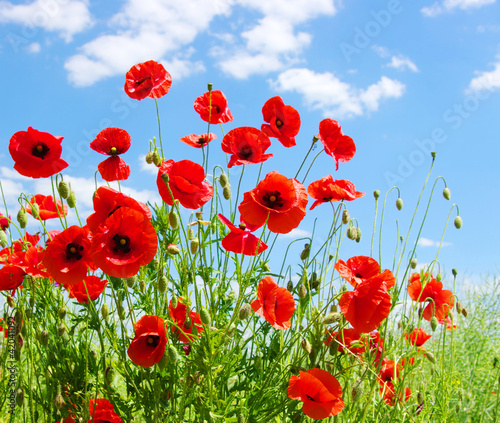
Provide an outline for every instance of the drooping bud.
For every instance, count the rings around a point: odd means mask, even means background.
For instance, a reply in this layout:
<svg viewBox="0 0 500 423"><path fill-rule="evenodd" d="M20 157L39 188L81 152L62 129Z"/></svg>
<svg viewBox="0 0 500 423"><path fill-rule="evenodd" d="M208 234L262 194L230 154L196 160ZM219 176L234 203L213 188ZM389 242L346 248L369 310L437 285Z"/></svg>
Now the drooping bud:
<svg viewBox="0 0 500 423"><path fill-rule="evenodd" d="M462 314L465 318L466 317L468 316L468 312L466 308L462 306Z"/></svg>
<svg viewBox="0 0 500 423"><path fill-rule="evenodd" d="M137 281L137 275L135 275L126 279L126 283L129 288L134 288L135 285Z"/></svg>
<svg viewBox="0 0 500 423"><path fill-rule="evenodd" d="M462 308L463 308L461 303L458 301L457 300L456 306L456 310L458 314L461 314L462 312Z"/></svg>
<svg viewBox="0 0 500 423"><path fill-rule="evenodd" d="M162 160L160 155L158 151L156 149L153 153L153 162L155 166L160 167L162 163Z"/></svg>
<svg viewBox="0 0 500 423"><path fill-rule="evenodd" d="M9 294L8 296L7 294L7 302L10 307L13 308L15 307L15 302L13 297Z"/></svg>
<svg viewBox="0 0 500 423"><path fill-rule="evenodd" d="M58 185L57 189L59 194L63 199L67 199L69 195L70 191L69 186L67 182L61 181Z"/></svg>
<svg viewBox="0 0 500 423"><path fill-rule="evenodd" d="M212 320L209 311L204 307L202 307L200 313L200 318L203 324L207 325L211 325L210 324Z"/></svg>
<svg viewBox="0 0 500 423"><path fill-rule="evenodd" d="M399 211L403 208L403 200L400 198L399 197L396 201L396 206Z"/></svg>
<svg viewBox="0 0 500 423"><path fill-rule="evenodd" d="M227 185L223 187L223 197L227 200L229 200L231 197L231 187L229 183L227 183Z"/></svg>
<svg viewBox="0 0 500 423"><path fill-rule="evenodd" d="M300 299L304 299L307 295L307 289L305 285L301 285L298 290L298 295Z"/></svg>
<svg viewBox="0 0 500 423"><path fill-rule="evenodd" d="M347 237L352 240L356 240L357 236L357 231L356 227L352 226L349 226L347 230Z"/></svg>
<svg viewBox="0 0 500 423"><path fill-rule="evenodd" d="M7 235L5 231L0 229L0 244L2 247L6 247L8 244L8 240Z"/></svg>
<svg viewBox="0 0 500 423"><path fill-rule="evenodd" d="M442 278L441 272L440 274L439 272L436 276L436 280L437 282L441 282Z"/></svg>
<svg viewBox="0 0 500 423"><path fill-rule="evenodd" d="M362 381L357 381L355 385L353 387L351 391L351 398L353 402L357 402L361 397L364 391L364 387Z"/></svg>
<svg viewBox="0 0 500 423"><path fill-rule="evenodd" d="M342 223L344 224L348 224L350 220L350 215L347 209L344 209L342 215Z"/></svg>
<svg viewBox="0 0 500 423"><path fill-rule="evenodd" d="M307 339L305 339L305 338L301 340L301 346L304 351L308 354L310 354L312 350L312 347L310 343Z"/></svg>
<svg viewBox="0 0 500 423"><path fill-rule="evenodd" d="M175 364L177 362L178 358L178 353L174 345L170 343L168 347L168 356L171 362Z"/></svg>
<svg viewBox="0 0 500 423"><path fill-rule="evenodd" d="M101 314L104 320L107 320L109 316L109 308L107 304L105 303L104 303L101 308Z"/></svg>
<svg viewBox="0 0 500 423"><path fill-rule="evenodd" d="M290 279L287 284L287 290L290 292L292 292L294 287L293 284L293 283Z"/></svg>
<svg viewBox="0 0 500 423"><path fill-rule="evenodd" d="M300 259L303 261L307 260L308 256L309 258L310 250L310 244L306 243L304 246L304 248L301 253L300 255Z"/></svg>
<svg viewBox="0 0 500 423"><path fill-rule="evenodd" d="M219 180L221 187L224 188L228 183L228 179L226 174L224 173L220 175Z"/></svg>
<svg viewBox="0 0 500 423"><path fill-rule="evenodd" d="M447 187L445 187L443 191L443 196L446 200L450 200L451 196L451 192L449 188Z"/></svg>
<svg viewBox="0 0 500 423"><path fill-rule="evenodd" d="M416 258L413 258L410 263L411 268L414 269L417 267L417 263L418 263Z"/></svg>
<svg viewBox="0 0 500 423"><path fill-rule="evenodd" d="M436 316L432 316L430 320L430 324L432 331L435 331L437 328L438 324L438 320Z"/></svg>
<svg viewBox="0 0 500 423"><path fill-rule="evenodd" d="M27 214L24 208L21 208L18 213L17 216L17 220L19 223L21 228L25 228L27 226L28 220Z"/></svg>
<svg viewBox="0 0 500 423"><path fill-rule="evenodd" d="M178 301L177 296L173 295L171 300L173 309L176 309L178 304Z"/></svg>
<svg viewBox="0 0 500 423"><path fill-rule="evenodd" d="M188 228L187 232L187 236L188 240L192 240L194 237L194 233L192 228Z"/></svg>
<svg viewBox="0 0 500 423"><path fill-rule="evenodd" d="M462 226L462 218L460 216L456 216L458 217L455 217L454 222L454 226L458 229L460 229Z"/></svg>
<svg viewBox="0 0 500 423"><path fill-rule="evenodd" d="M360 228L358 226L356 229L356 242L359 243L361 239L362 233Z"/></svg>
<svg viewBox="0 0 500 423"><path fill-rule="evenodd" d="M436 363L436 359L434 355L429 351L426 351L425 354L426 357L430 362L434 364Z"/></svg>
<svg viewBox="0 0 500 423"><path fill-rule="evenodd" d="M167 289L168 283L167 277L165 275L161 275L158 279L158 291L161 293L165 293Z"/></svg>
<svg viewBox="0 0 500 423"><path fill-rule="evenodd" d="M67 201L68 206L71 208L75 208L76 204L76 196L74 192L75 191L70 191L69 195L66 201Z"/></svg>
<svg viewBox="0 0 500 423"><path fill-rule="evenodd" d="M177 245L173 244L169 244L167 247L167 252L172 255L176 255L180 253L180 250Z"/></svg>
<svg viewBox="0 0 500 423"><path fill-rule="evenodd" d="M145 160L147 164L149 164L153 163L154 159L154 152L149 150L145 157Z"/></svg>
<svg viewBox="0 0 500 423"><path fill-rule="evenodd" d="M318 277L316 272L312 272L311 277L310 283L312 289L317 290L319 289L321 282L321 281Z"/></svg>
<svg viewBox="0 0 500 423"><path fill-rule="evenodd" d="M373 194L375 199L378 199L380 195L380 190L375 190Z"/></svg>
<svg viewBox="0 0 500 423"><path fill-rule="evenodd" d="M192 254L196 254L199 248L199 239L196 237L192 239L190 243L190 250Z"/></svg>
<svg viewBox="0 0 500 423"><path fill-rule="evenodd" d="M250 304L246 303L240 307L238 314L238 316L240 320L244 320L250 316L252 312L252 308Z"/></svg>
<svg viewBox="0 0 500 423"><path fill-rule="evenodd" d="M169 214L169 222L172 229L177 229L179 225L179 218L177 213L173 210L171 210Z"/></svg>
<svg viewBox="0 0 500 423"><path fill-rule="evenodd" d="M34 218L38 218L39 216L39 205L36 203L34 203L31 205L32 215Z"/></svg>

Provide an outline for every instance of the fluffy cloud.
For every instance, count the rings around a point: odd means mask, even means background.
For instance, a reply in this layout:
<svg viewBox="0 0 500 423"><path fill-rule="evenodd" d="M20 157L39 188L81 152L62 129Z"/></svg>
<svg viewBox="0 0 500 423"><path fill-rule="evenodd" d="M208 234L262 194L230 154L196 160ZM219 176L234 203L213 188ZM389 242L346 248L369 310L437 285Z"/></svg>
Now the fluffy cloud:
<svg viewBox="0 0 500 423"><path fill-rule="evenodd" d="M363 115L369 112L377 111L382 100L390 98L398 98L402 96L405 90L405 85L398 81L384 76L376 83L365 89L360 89L348 83L342 81L330 72L318 73L308 69L302 68L287 70L281 73L275 81L270 81L271 87L280 92L293 91L302 95L306 104L313 109L322 110L325 117L350 118Z"/></svg>
<svg viewBox="0 0 500 423"><path fill-rule="evenodd" d="M440 245L440 241L436 241L426 238L420 237L417 244L420 247L434 247L438 248ZM441 246L442 247L451 246L452 244L448 242L443 242Z"/></svg>
<svg viewBox="0 0 500 423"><path fill-rule="evenodd" d="M437 2L430 6L422 8L421 11L424 15L430 17L434 17L446 12L449 12L458 9L465 10L477 8L491 4L495 4L496 0L444 0L442 4Z"/></svg>
<svg viewBox="0 0 500 423"><path fill-rule="evenodd" d="M409 70L413 72L417 72L419 71L417 66L407 57L402 55L397 55L399 56L392 56L391 61L387 66L398 70Z"/></svg>
<svg viewBox="0 0 500 423"><path fill-rule="evenodd" d="M486 91L484 90L492 91L500 88L500 60L494 64L494 70L488 71L476 72L476 77L472 79L470 83L467 91L470 92Z"/></svg>
<svg viewBox="0 0 500 423"><path fill-rule="evenodd" d="M90 13L87 0L36 0L28 4L15 5L7 1L0 1L0 22L7 23L13 23L23 25L29 28L41 28L46 31L58 33L66 42L70 42L75 34L79 33L89 28L93 25L93 20Z"/></svg>

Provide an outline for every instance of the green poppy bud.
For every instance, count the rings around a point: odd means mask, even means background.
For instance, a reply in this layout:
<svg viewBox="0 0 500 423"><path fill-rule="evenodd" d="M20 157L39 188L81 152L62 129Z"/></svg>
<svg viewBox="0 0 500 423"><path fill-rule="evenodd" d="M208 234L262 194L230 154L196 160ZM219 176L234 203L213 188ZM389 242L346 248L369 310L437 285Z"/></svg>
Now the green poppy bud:
<svg viewBox="0 0 500 423"><path fill-rule="evenodd" d="M348 224L350 221L350 215L347 209L344 209L342 215L342 223L344 224Z"/></svg>
<svg viewBox="0 0 500 423"><path fill-rule="evenodd" d="M240 320L244 320L250 316L252 312L252 308L250 304L246 303L240 307L238 314L238 316Z"/></svg>
<svg viewBox="0 0 500 423"><path fill-rule="evenodd" d="M352 240L356 240L357 236L357 231L356 227L352 226L349 226L347 230L347 237Z"/></svg>
<svg viewBox="0 0 500 423"><path fill-rule="evenodd" d="M326 325L341 321L341 314L336 312L331 312L325 316L322 320L322 324Z"/></svg>
<svg viewBox="0 0 500 423"><path fill-rule="evenodd" d="M8 296L7 294L7 302L10 307L13 308L15 307L15 302L13 297L9 294Z"/></svg>
<svg viewBox="0 0 500 423"><path fill-rule="evenodd" d="M5 231L0 229L0 244L2 247L6 247L8 244L8 240L7 235Z"/></svg>
<svg viewBox="0 0 500 423"><path fill-rule="evenodd" d="M49 339L49 335L48 331L45 330L40 333L40 344L43 346L47 346L48 344Z"/></svg>
<svg viewBox="0 0 500 423"><path fill-rule="evenodd" d="M171 210L169 214L169 222L172 229L177 229L179 225L179 218L177 213L173 210Z"/></svg>
<svg viewBox="0 0 500 423"><path fill-rule="evenodd" d="M310 343L307 339L302 339L301 342L301 346L304 351L308 354L310 354L312 350L312 347Z"/></svg>
<svg viewBox="0 0 500 423"><path fill-rule="evenodd" d="M167 252L172 255L176 255L180 253L180 250L177 245L171 244L170 243L167 247Z"/></svg>
<svg viewBox="0 0 500 423"><path fill-rule="evenodd" d="M307 289L305 285L301 285L299 288L298 293L299 298L302 299L306 297L307 295Z"/></svg>
<svg viewBox="0 0 500 423"><path fill-rule="evenodd" d="M167 289L168 283L167 277L165 275L161 275L158 279L158 291L161 293L165 293Z"/></svg>
<svg viewBox="0 0 500 423"><path fill-rule="evenodd" d="M193 228L189 228L187 232L187 236L188 240L192 240L194 237L194 233L192 229Z"/></svg>
<svg viewBox="0 0 500 423"><path fill-rule="evenodd" d="M460 229L462 226L462 218L459 216L457 216L454 220L454 224L457 229Z"/></svg>
<svg viewBox="0 0 500 423"><path fill-rule="evenodd" d="M105 303L104 303L101 308L101 314L104 320L107 320L109 316L109 308L107 304Z"/></svg>
<svg viewBox="0 0 500 423"><path fill-rule="evenodd" d="M27 214L24 208L21 208L18 213L17 216L17 220L19 223L21 228L25 228L27 226L28 220Z"/></svg>
<svg viewBox="0 0 500 423"><path fill-rule="evenodd" d="M169 357L166 352L162 357L158 363L159 370L162 371L165 369L169 362Z"/></svg>
<svg viewBox="0 0 500 423"><path fill-rule="evenodd" d="M177 296L173 295L171 300L173 309L176 309L178 304L178 301Z"/></svg>
<svg viewBox="0 0 500 423"><path fill-rule="evenodd" d="M193 238L190 243L190 249L192 254L196 254L199 248L199 240L196 236L196 238Z"/></svg>
<svg viewBox="0 0 500 423"><path fill-rule="evenodd" d="M450 200L451 196L451 192L449 188L445 187L447 188L444 188L443 192L443 196L446 200Z"/></svg>
<svg viewBox="0 0 500 423"><path fill-rule="evenodd" d="M456 306L456 310L458 314L461 314L462 312L462 308L463 310L462 304L458 301L457 300Z"/></svg>
<svg viewBox="0 0 500 423"><path fill-rule="evenodd" d="M149 150L145 157L145 160L147 164L149 164L153 163L154 159L154 152Z"/></svg>
<svg viewBox="0 0 500 423"><path fill-rule="evenodd" d="M437 282L441 282L442 278L441 272L440 274L439 272L436 276L436 280Z"/></svg>
<svg viewBox="0 0 500 423"><path fill-rule="evenodd" d="M75 208L76 204L76 196L74 192L75 191L71 191L67 199L67 203L70 208Z"/></svg>
<svg viewBox="0 0 500 423"><path fill-rule="evenodd" d="M55 407L59 410L61 410L63 407L65 403L64 399L63 399L62 395L58 394L55 399L54 402Z"/></svg>
<svg viewBox="0 0 500 423"><path fill-rule="evenodd" d="M65 333L66 330L63 324L60 324L57 329L57 333L59 337L62 337Z"/></svg>
<svg viewBox="0 0 500 423"><path fill-rule="evenodd" d="M360 228L358 226L356 229L356 242L359 243L361 239L362 233Z"/></svg>
<svg viewBox="0 0 500 423"><path fill-rule="evenodd" d="M466 317L468 316L468 312L466 308L462 306L462 314L465 318Z"/></svg>
<svg viewBox="0 0 500 423"><path fill-rule="evenodd" d="M288 281L287 285L287 289L289 292L293 292L293 287L294 289L293 282L291 281L292 280Z"/></svg>
<svg viewBox="0 0 500 423"><path fill-rule="evenodd" d="M424 401L424 396L422 392L420 391L418 391L417 394L417 403L422 404Z"/></svg>
<svg viewBox="0 0 500 423"><path fill-rule="evenodd" d="M204 307L202 307L200 313L200 318L203 324L208 325L210 324L212 320L209 311Z"/></svg>
<svg viewBox="0 0 500 423"><path fill-rule="evenodd" d="M20 388L16 391L16 395L15 399L16 403L19 407L21 407L23 406L24 398L24 392L22 388Z"/></svg>
<svg viewBox="0 0 500 423"><path fill-rule="evenodd" d="M375 190L373 194L375 199L378 199L380 195L380 190Z"/></svg>
<svg viewBox="0 0 500 423"><path fill-rule="evenodd" d="M129 288L134 288L135 285L137 281L137 275L135 275L126 279L126 283Z"/></svg>
<svg viewBox="0 0 500 423"><path fill-rule="evenodd" d="M417 259L415 258L413 258L410 263L411 268L414 269L416 268L417 264Z"/></svg>
<svg viewBox="0 0 500 423"><path fill-rule="evenodd" d="M228 179L227 175L223 173L224 174L221 174L219 178L219 182L222 188L224 188L228 183Z"/></svg>
<svg viewBox="0 0 500 423"><path fill-rule="evenodd" d="M310 250L310 244L306 243L304 246L304 248L301 253L300 255L300 259L303 261L307 260L308 256L309 258Z"/></svg>
<svg viewBox="0 0 500 423"><path fill-rule="evenodd" d="M32 215L34 218L38 218L39 216L39 205L36 203L34 203L31 205Z"/></svg>
<svg viewBox="0 0 500 423"><path fill-rule="evenodd" d="M116 374L115 370L113 367L109 366L105 369L104 375L104 379L106 383L109 387L112 387L113 386L114 378Z"/></svg>
<svg viewBox="0 0 500 423"><path fill-rule="evenodd" d="M396 201L396 206L399 211L403 208L403 200L400 198L399 197Z"/></svg>
<svg viewBox="0 0 500 423"><path fill-rule="evenodd" d="M153 153L153 162L155 166L160 167L162 163L162 160L160 155L158 151L156 149Z"/></svg>
<svg viewBox="0 0 500 423"><path fill-rule="evenodd" d="M64 305L60 307L57 312L60 319L64 319L66 315L67 311L65 307L64 306Z"/></svg>
<svg viewBox="0 0 500 423"><path fill-rule="evenodd" d="M361 397L364 391L364 387L362 382L361 381L357 381L355 385L353 387L351 391L351 398L353 402L357 402Z"/></svg>
<svg viewBox="0 0 500 423"><path fill-rule="evenodd" d="M61 181L58 185L57 190L58 188L58 192L63 199L67 199L70 193L69 185L67 182Z"/></svg>
<svg viewBox="0 0 500 423"><path fill-rule="evenodd" d="M231 197L231 188L229 182L223 189L223 197L227 200L229 200Z"/></svg>
<svg viewBox="0 0 500 423"><path fill-rule="evenodd" d="M171 362L175 364L177 361L179 357L178 358L178 354L177 350L173 344L169 344L168 349L168 356Z"/></svg>
<svg viewBox="0 0 500 423"><path fill-rule="evenodd" d="M457 269L453 268L452 271L453 276L456 277L458 273Z"/></svg>
<svg viewBox="0 0 500 423"><path fill-rule="evenodd" d="M438 320L436 316L432 316L430 320L430 324L432 331L435 331L437 328L438 324Z"/></svg>
<svg viewBox="0 0 500 423"><path fill-rule="evenodd" d="M426 357L430 362L434 364L436 363L436 359L434 355L429 351L426 351L425 354Z"/></svg>

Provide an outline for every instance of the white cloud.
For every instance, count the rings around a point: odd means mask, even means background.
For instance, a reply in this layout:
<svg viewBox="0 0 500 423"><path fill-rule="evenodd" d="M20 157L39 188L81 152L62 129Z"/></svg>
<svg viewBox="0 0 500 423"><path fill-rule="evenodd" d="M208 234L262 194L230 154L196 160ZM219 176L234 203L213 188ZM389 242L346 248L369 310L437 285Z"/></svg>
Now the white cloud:
<svg viewBox="0 0 500 423"><path fill-rule="evenodd" d="M181 52L182 48L193 42L197 35L206 30L215 16L228 14L233 1L191 0L178 1L168 0L128 0L120 12L113 16L110 22L111 34L102 35L82 46L80 53L69 58L65 64L70 82L78 86L88 86L104 78L116 75L124 75L134 64L153 59L160 61L168 57L164 62L174 78L178 79L204 69L200 62L191 62L189 58L193 52L192 48Z"/></svg>
<svg viewBox="0 0 500 423"><path fill-rule="evenodd" d="M390 54L388 48L383 46L373 45L372 44L371 48L379 57L384 58L389 57Z"/></svg>
<svg viewBox="0 0 500 423"><path fill-rule="evenodd" d="M158 174L158 169L155 165L146 163L145 159L146 155L145 154L141 154L138 158L138 162L139 164L140 170L155 176L159 175Z"/></svg>
<svg viewBox="0 0 500 423"><path fill-rule="evenodd" d="M421 247L436 247L436 248L440 246L440 241L434 241L430 239L421 237L422 238L419 238L417 245ZM443 242L441 246L444 247L451 246L452 244L448 242Z"/></svg>
<svg viewBox="0 0 500 423"><path fill-rule="evenodd" d="M389 98L398 98L402 96L405 90L405 85L398 81L383 76L377 83L371 85L364 90L342 81L331 72L319 73L304 68L298 69L288 69L281 73L275 81L270 81L271 88L281 92L293 91L302 95L307 105L313 109L322 110L325 117L348 118L362 115L366 113L378 110L381 100Z"/></svg>
<svg viewBox="0 0 500 423"><path fill-rule="evenodd" d="M30 44L26 47L26 50L30 53L31 53L35 54L40 52L41 51L41 47L39 43L35 42Z"/></svg>
<svg viewBox="0 0 500 423"><path fill-rule="evenodd" d="M79 33L89 28L93 25L93 20L90 13L87 0L36 0L28 4L15 5L7 1L0 1L0 22L20 24L30 28L41 28L46 31L58 33L66 42L70 42L75 34Z"/></svg>
<svg viewBox="0 0 500 423"><path fill-rule="evenodd" d="M397 55L399 56L392 56L391 61L387 66L402 71L407 69L413 72L419 72L418 68L408 57L401 55Z"/></svg>
<svg viewBox="0 0 500 423"><path fill-rule="evenodd" d="M444 0L442 4L436 2L432 5L421 9L422 14L429 17L434 17L439 15L443 13L452 11L456 9L466 10L470 9L479 8L487 5L494 4L497 0Z"/></svg>
<svg viewBox="0 0 500 423"><path fill-rule="evenodd" d="M286 238L290 239L291 238L295 239L298 238L304 238L309 237L309 239L312 235L312 233L302 229L296 228L285 234L281 234L280 237L281 239Z"/></svg>
<svg viewBox="0 0 500 423"><path fill-rule="evenodd" d="M488 90L488 91L492 91L500 88L500 60L494 64L494 69L491 71L476 71L476 77L472 79L467 90L469 92L476 92Z"/></svg>

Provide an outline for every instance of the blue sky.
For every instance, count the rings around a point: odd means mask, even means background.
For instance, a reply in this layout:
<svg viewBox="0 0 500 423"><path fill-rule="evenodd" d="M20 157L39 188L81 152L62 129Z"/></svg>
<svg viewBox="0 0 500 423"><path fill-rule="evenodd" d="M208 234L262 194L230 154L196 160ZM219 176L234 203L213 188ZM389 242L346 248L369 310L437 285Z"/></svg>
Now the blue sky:
<svg viewBox="0 0 500 423"><path fill-rule="evenodd" d="M499 136L494 127L500 105L500 3L495 0L350 1L322 0L137 0L118 1L66 0L14 1L0 1L0 73L2 83L0 141L0 176L11 215L15 215L18 192L50 194L49 183L16 176L7 147L11 135L30 126L63 137L63 157L71 166L63 172L73 181L82 216L91 209L94 172L103 157L89 149L89 143L101 129L112 125L129 131L133 146L123 157L132 168L132 177L123 184L124 190L141 201L158 200L154 176L142 159L157 131L154 101L133 101L123 93L124 74L134 64L151 59L160 61L173 76L172 90L159 101L164 143L168 158L201 161L201 154L178 141L183 135L206 132L206 126L193 110L193 100L204 92L208 81L226 94L234 119L224 130L242 126L261 127L263 103L277 94L300 112L302 124L295 148L285 149L273 138L270 151L275 156L263 165L263 173L276 169L293 178L323 118L335 118L358 145L354 160L340 165L336 173L333 160L324 154L319 157L305 184L331 173L335 179L350 179L366 196L349 205L352 216L357 218L364 234L362 243L344 242L342 258L369 253L374 204L372 194L375 188L384 192L398 184L406 207L398 213L394 206L397 194L390 193L384 228L383 267L391 267L396 218L405 233L430 163L430 150L438 152L433 177L444 176L453 195L450 203L441 198L442 182L438 183L418 252L421 264L433 260L451 204L457 202L464 223L460 232L450 225L439 257L445 269L458 268L464 284L476 283L482 276L498 273L499 257L498 232ZM313 210L299 228L307 233L316 217L322 226L331 219L331 209L324 205ZM220 128L212 128L218 137L211 150L211 166L225 159L216 146L222 137ZM257 170L247 166L248 180L254 181ZM239 177L240 168L232 168L231 177Z"/></svg>

